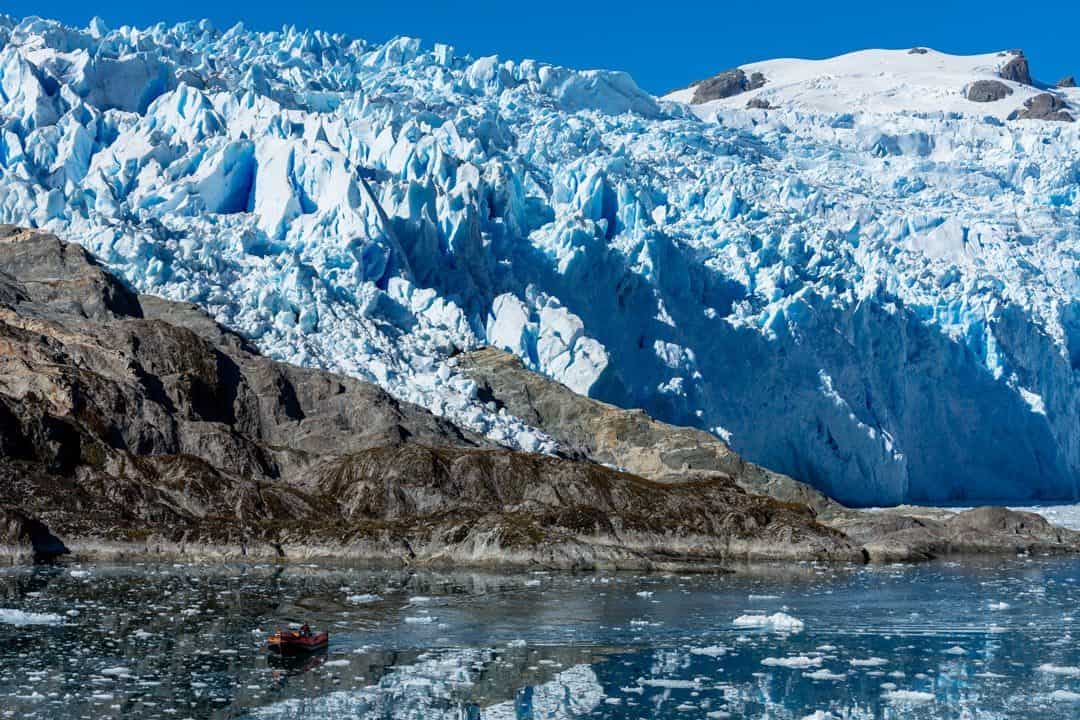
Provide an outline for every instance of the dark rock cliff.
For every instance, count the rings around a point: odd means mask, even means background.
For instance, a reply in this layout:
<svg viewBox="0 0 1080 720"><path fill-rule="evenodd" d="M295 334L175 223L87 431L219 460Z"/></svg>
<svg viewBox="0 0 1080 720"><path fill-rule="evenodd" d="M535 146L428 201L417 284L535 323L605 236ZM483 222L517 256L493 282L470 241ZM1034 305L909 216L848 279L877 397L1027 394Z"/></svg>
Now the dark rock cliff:
<svg viewBox="0 0 1080 720"><path fill-rule="evenodd" d="M554 567L716 567L742 559L789 558L862 559L861 549L818 521L805 505L749 494L733 480L742 461L728 457L732 472L672 474L659 482L599 465L582 453L570 459L539 456L503 449L361 381L269 360L193 306L134 294L80 248L43 233L0 227L0 544L20 554L196 553L214 556L337 556L377 562L498 564L537 564Z"/></svg>

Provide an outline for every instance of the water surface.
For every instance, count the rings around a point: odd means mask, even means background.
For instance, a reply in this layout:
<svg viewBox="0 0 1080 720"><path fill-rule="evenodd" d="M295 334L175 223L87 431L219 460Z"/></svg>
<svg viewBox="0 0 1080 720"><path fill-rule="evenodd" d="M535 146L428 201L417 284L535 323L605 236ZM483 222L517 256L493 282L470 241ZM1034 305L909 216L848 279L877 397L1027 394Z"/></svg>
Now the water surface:
<svg viewBox="0 0 1080 720"><path fill-rule="evenodd" d="M212 566L177 564L117 564L22 567L0 570L0 718L532 718L890 718L1053 719L1080 717L1080 653L1074 643L1080 599L1080 560L1019 558L993 561L880 567L826 567L807 564L734 576L506 574L377 571L328 566ZM265 653L265 633L276 627L304 621L332 631L329 653L285 661Z"/></svg>

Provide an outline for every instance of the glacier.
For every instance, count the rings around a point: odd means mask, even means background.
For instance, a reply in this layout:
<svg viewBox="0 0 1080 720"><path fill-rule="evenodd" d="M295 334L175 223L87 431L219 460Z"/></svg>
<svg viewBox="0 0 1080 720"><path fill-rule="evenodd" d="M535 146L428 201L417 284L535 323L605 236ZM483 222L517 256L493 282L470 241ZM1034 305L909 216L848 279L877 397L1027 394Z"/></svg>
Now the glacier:
<svg viewBox="0 0 1080 720"><path fill-rule="evenodd" d="M809 482L847 504L1075 499L1080 477L1080 223L1080 136L1076 124L1004 119L1031 91L1023 87L997 104L963 100L962 83L988 75L996 57L873 51L838 66L871 69L848 77L828 65L829 83L795 60L764 64L771 109L746 109L745 97L690 107L679 94L657 99L622 72L568 69L534 61L458 55L452 47L401 37L379 44L321 31L218 29L208 22L111 29L98 18L82 29L45 19L0 17L0 221L43 228L85 246L140 291L198 304L275 358L356 375L508 445L540 453L558 450L551 438L478 397L475 384L454 367L457 352L493 343L580 393L718 434L750 460Z"/></svg>

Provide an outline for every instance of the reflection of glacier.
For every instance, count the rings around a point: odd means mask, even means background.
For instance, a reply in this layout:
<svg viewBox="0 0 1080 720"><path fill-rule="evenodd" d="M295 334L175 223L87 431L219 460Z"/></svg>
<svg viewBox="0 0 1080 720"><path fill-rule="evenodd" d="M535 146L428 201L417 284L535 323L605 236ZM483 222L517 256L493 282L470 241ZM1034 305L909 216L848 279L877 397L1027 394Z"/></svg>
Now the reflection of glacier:
<svg viewBox="0 0 1080 720"><path fill-rule="evenodd" d="M604 695L593 670L587 665L577 665L558 673L548 682L518 690L516 698L483 708L470 698L470 691L498 656L492 650L455 650L426 652L414 665L394 667L378 684L359 691L340 691L317 697L292 699L254 711L250 717L271 720L333 718L435 720L560 720L586 715L598 707ZM517 685L511 685L502 691L513 693Z"/></svg>
<svg viewBox="0 0 1080 720"><path fill-rule="evenodd" d="M81 30L37 19L0 20L0 221L44 226L84 243L140 289L196 302L279 358L358 374L447 416L529 449L551 449L549 438L476 402L474 386L443 361L455 348L493 342L581 392L723 434L752 459L856 502L1074 495L1080 470L1080 312L1077 127L905 111L876 116L853 101L845 113L727 110L704 119L643 93L626 74L455 55L451 48L400 37L381 46L322 32L218 30L207 23L111 30L98 20Z"/></svg>

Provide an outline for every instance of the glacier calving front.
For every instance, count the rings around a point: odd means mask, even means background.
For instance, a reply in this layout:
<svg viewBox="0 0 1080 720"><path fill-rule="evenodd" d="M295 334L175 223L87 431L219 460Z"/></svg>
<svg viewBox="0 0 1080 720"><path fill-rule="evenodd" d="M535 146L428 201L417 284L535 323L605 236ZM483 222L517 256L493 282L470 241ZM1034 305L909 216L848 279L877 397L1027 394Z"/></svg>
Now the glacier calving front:
<svg viewBox="0 0 1080 720"><path fill-rule="evenodd" d="M39 19L0 21L0 221L44 227L85 245L140 290L197 303L279 359L335 369L376 381L398 395L524 449L551 451L552 440L476 397L476 386L452 367L454 351L492 342L575 390L670 421L711 429L752 460L811 483L853 503L1075 497L1080 469L1080 288L1078 284L1080 143L1075 125L1003 121L980 113L874 111L854 97L847 112L717 109L700 118L682 104L656 100L623 73L573 70L528 61L457 57L451 48L401 37L379 46L323 32L218 30L206 23L111 30L98 20L82 30Z"/></svg>

